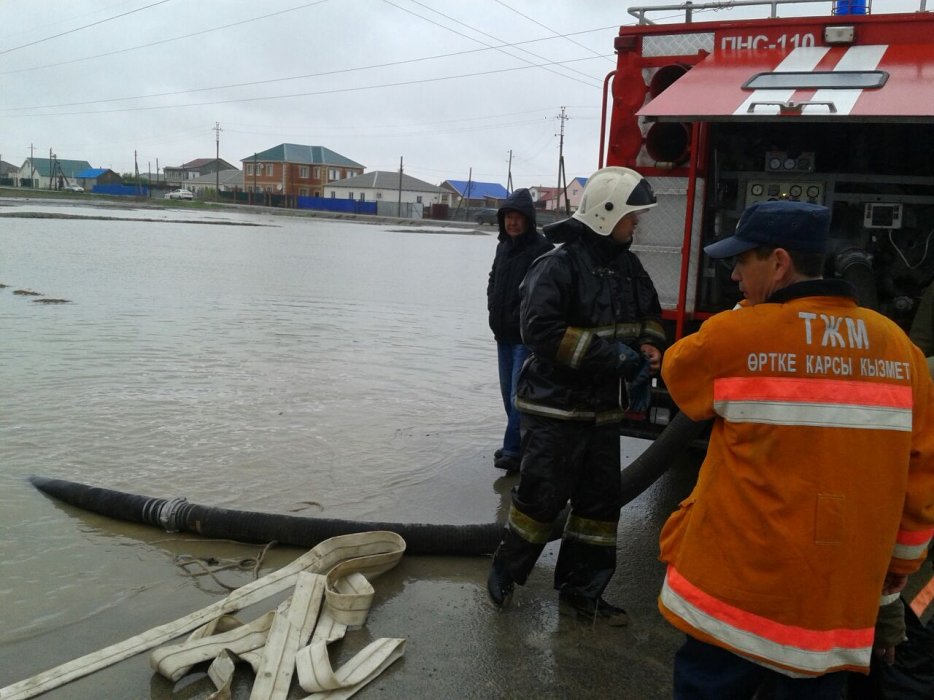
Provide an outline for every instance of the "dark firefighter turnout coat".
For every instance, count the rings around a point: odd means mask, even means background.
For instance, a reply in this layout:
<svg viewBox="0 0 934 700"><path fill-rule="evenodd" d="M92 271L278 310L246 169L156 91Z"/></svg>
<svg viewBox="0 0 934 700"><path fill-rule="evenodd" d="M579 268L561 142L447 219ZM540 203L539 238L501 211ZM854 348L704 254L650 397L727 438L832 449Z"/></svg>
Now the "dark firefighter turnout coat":
<svg viewBox="0 0 934 700"><path fill-rule="evenodd" d="M636 255L626 246L620 246L573 219L563 224L573 232L566 244L536 259L521 286L521 320L523 341L533 351L519 379L516 402L519 411L555 419L607 423L620 420L628 404L618 373L619 357L618 342L626 343L636 350L644 343L663 349L665 344L659 299L653 283Z"/></svg>
<svg viewBox="0 0 934 700"><path fill-rule="evenodd" d="M512 344L521 344L519 311L520 307L519 286L533 261L539 256L553 248L553 244L537 231L534 204L528 189L519 189L512 194L498 211L499 241L489 277L487 289L487 302L489 317L489 325L497 341ZM505 232L504 217L508 210L517 211L526 217L528 224L525 233L513 238Z"/></svg>

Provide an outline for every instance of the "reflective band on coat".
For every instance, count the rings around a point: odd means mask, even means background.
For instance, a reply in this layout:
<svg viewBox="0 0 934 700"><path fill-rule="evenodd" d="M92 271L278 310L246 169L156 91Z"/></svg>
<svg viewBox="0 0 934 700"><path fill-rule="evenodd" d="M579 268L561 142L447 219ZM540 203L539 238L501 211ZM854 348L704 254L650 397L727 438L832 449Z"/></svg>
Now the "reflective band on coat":
<svg viewBox="0 0 934 700"><path fill-rule="evenodd" d="M875 628L816 630L784 624L745 611L723 602L705 593L683 578L673 567L669 566L659 600L668 610L691 626L722 642L741 654L769 660L784 667L812 674L821 674L830 670L848 667L869 667Z"/></svg>
<svg viewBox="0 0 934 700"><path fill-rule="evenodd" d="M897 535L893 553L894 558L902 559L912 561L922 558L927 552L934 530L912 531L904 530L900 530Z"/></svg>
<svg viewBox="0 0 934 700"><path fill-rule="evenodd" d="M558 348L556 360L565 364L575 369L579 368L583 357L589 348L595 336L607 339L617 340L631 345L646 337L652 338L654 343L660 347L665 344L666 337L663 327L655 321L648 321L644 323L634 322L585 328L570 326L566 329Z"/></svg>
<svg viewBox="0 0 934 700"><path fill-rule="evenodd" d="M661 349L667 342L667 337L664 329L662 325L655 321L646 321L642 332L645 336L653 338L658 342L654 343Z"/></svg>
<svg viewBox="0 0 934 700"><path fill-rule="evenodd" d="M568 327L565 332L559 346L556 359L575 369L579 367L582 358L590 344L593 334L590 330L576 327Z"/></svg>
<svg viewBox="0 0 934 700"><path fill-rule="evenodd" d="M572 515L567 520L564 531L564 538L572 539L596 546L615 547L618 521L600 521Z"/></svg>
<svg viewBox="0 0 934 700"><path fill-rule="evenodd" d="M728 377L714 380L714 410L727 421L784 425L912 431L912 387L879 382L873 382L765 377Z"/></svg>
<svg viewBox="0 0 934 700"><path fill-rule="evenodd" d="M934 578L932 578L915 596L910 602L909 605L912 610L919 619L923 616L927 609L934 601Z"/></svg>
<svg viewBox="0 0 934 700"><path fill-rule="evenodd" d="M559 420L592 421L597 425L621 421L624 415L622 409L616 408L598 412L587 409L564 409L522 399L517 396L516 401L516 408L521 412Z"/></svg>
<svg viewBox="0 0 934 700"><path fill-rule="evenodd" d="M518 510L514 505L511 505L507 522L510 529L527 541L534 544L543 544L548 542L552 524L539 522Z"/></svg>

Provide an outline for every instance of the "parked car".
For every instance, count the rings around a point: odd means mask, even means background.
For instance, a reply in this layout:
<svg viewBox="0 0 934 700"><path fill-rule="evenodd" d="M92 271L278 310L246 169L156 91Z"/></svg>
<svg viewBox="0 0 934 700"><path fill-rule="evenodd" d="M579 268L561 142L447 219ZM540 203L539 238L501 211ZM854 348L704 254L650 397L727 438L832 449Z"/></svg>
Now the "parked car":
<svg viewBox="0 0 934 700"><path fill-rule="evenodd" d="M485 208L478 211L475 218L477 224L481 224L498 225L497 213L499 211L495 208Z"/></svg>
<svg viewBox="0 0 934 700"><path fill-rule="evenodd" d="M65 191L78 192L83 192L86 190L82 186L78 185L68 185L63 188Z"/></svg>
<svg viewBox="0 0 934 700"><path fill-rule="evenodd" d="M188 200L192 200L194 196L192 192L186 189L179 189L168 192L164 196L165 199Z"/></svg>

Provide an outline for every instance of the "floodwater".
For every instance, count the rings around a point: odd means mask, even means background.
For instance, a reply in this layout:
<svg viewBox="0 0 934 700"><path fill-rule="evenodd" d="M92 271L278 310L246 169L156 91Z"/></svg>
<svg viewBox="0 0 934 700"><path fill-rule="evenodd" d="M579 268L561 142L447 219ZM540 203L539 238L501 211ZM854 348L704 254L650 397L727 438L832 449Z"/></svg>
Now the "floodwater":
<svg viewBox="0 0 934 700"><path fill-rule="evenodd" d="M504 423L497 383L495 347L486 324L485 286L496 243L492 228L424 228L226 211L198 212L108 208L0 199L0 291L0 688L203 607L253 578L251 567L222 571L213 579L179 566L181 556L239 562L259 555L262 546L216 541L119 522L63 505L37 492L26 479L32 474L225 508L373 521L467 524L502 520L514 478L503 478L491 465ZM409 557L374 583L377 595L361 644L379 636L407 636L407 654L360 695L385 697L669 697L670 657L680 638L660 621L653 602L663 573L656 557L658 528L690 486L691 467L681 465L625 509L620 533L620 568L607 596L629 608L635 623L625 630L593 630L559 618L550 582L555 547L551 544L511 611L497 612L485 601L486 558ZM173 684L151 673L145 654L46 694L50 698L203 698L212 690L202 672ZM301 550L273 547L262 562L261 575L294 559ZM27 212L97 218L6 218ZM632 460L646 445L624 440L624 456ZM68 304L36 303L41 298L66 299ZM234 697L249 695L245 678Z"/></svg>

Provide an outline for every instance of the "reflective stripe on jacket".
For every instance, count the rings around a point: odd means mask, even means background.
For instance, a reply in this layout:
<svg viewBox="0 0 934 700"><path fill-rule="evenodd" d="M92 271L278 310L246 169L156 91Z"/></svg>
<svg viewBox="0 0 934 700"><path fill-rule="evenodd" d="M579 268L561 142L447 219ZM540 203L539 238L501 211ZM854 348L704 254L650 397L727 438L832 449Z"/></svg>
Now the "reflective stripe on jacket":
<svg viewBox="0 0 934 700"><path fill-rule="evenodd" d="M908 605L912 612L919 620L922 625L927 625L934 617L934 551L929 550L928 559L917 572L911 575L905 588L902 592L902 597Z"/></svg>
<svg viewBox="0 0 934 700"><path fill-rule="evenodd" d="M817 675L840 669L868 670L879 597L886 572L909 573L920 565L934 530L934 393L925 360L900 328L877 313L857 306L841 282L820 280L789 286L765 303L719 314L667 350L661 375L679 408L695 421L715 417L707 454L694 490L665 525L661 537L661 559L669 565L658 607L672 624L691 635L792 675Z"/></svg>

